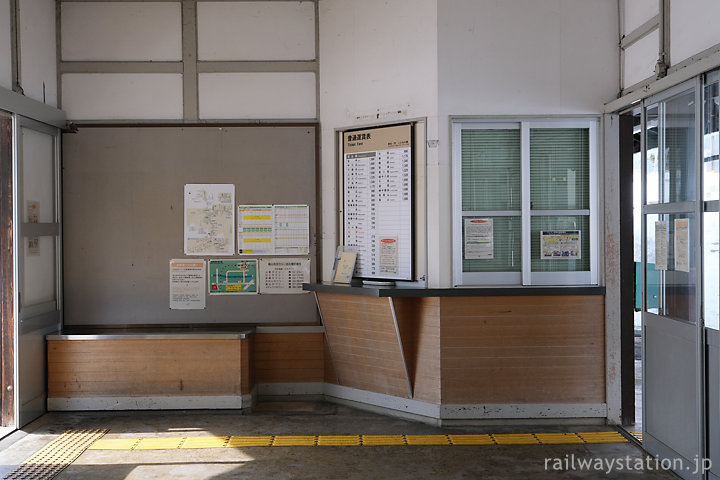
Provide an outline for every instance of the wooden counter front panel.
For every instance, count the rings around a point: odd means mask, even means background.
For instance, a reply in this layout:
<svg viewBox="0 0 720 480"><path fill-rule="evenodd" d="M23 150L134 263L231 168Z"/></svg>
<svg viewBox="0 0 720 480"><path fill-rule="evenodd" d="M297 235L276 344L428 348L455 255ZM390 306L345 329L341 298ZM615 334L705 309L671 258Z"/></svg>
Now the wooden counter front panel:
<svg viewBox="0 0 720 480"><path fill-rule="evenodd" d="M604 296L589 296L497 297L448 297L441 300L442 404L589 403L605 403L605 373Z"/></svg>
<svg viewBox="0 0 720 480"><path fill-rule="evenodd" d="M398 336L388 298L359 296L342 294L318 293L317 295L328 340L333 364L341 385L364 390L407 398L410 396L407 374Z"/></svg>
<svg viewBox="0 0 720 480"><path fill-rule="evenodd" d="M424 298L394 298L393 301L397 317L410 377L413 387L413 399L439 405L441 399L440 392L440 298L432 297Z"/></svg>
<svg viewBox="0 0 720 480"><path fill-rule="evenodd" d="M324 333L259 333L254 335L254 362L255 382L260 383L302 383L323 382L325 375L324 352Z"/></svg>
<svg viewBox="0 0 720 480"><path fill-rule="evenodd" d="M250 393L250 380L247 372L248 364L243 365L243 350L248 350L248 340L187 340L169 339L159 340L130 339L126 340L48 340L48 397L55 398L90 397L199 396L223 396Z"/></svg>

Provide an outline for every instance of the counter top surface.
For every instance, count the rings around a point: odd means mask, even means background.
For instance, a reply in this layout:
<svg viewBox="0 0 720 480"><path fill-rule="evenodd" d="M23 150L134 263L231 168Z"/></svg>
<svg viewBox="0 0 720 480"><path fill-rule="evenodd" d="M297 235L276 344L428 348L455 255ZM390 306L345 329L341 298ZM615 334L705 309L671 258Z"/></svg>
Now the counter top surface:
<svg viewBox="0 0 720 480"><path fill-rule="evenodd" d="M403 286L369 285L356 282L349 284L340 284L330 282L303 284L303 290L324 293L333 293L380 297L465 297L488 296L556 296L579 295L605 295L606 289L602 286L514 286L480 287L430 288L411 286Z"/></svg>

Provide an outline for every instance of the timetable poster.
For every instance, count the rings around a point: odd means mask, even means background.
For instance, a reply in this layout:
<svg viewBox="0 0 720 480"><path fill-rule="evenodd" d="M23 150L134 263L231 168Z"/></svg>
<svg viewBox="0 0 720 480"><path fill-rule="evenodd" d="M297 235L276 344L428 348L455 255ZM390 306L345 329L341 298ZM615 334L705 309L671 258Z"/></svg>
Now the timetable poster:
<svg viewBox="0 0 720 480"><path fill-rule="evenodd" d="M412 244L413 240L412 169L412 124L400 125L359 130L343 133L344 217L344 245L357 252L355 276L368 279L413 280L413 261Z"/></svg>

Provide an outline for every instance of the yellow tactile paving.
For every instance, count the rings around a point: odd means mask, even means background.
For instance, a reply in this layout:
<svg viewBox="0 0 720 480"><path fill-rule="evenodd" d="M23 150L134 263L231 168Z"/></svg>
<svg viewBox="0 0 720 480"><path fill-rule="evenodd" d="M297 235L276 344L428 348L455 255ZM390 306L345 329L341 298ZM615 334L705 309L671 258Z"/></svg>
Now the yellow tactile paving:
<svg viewBox="0 0 720 480"><path fill-rule="evenodd" d="M318 446L361 446L361 439L360 435L337 435L335 436L318 436L317 443Z"/></svg>
<svg viewBox="0 0 720 480"><path fill-rule="evenodd" d="M107 432L106 428L99 430L77 430L65 432L42 449L32 456L3 478L9 480L49 480L53 478L74 461L93 443L103 436Z"/></svg>
<svg viewBox="0 0 720 480"><path fill-rule="evenodd" d="M450 445L450 441L446 435L405 435L406 441L408 445Z"/></svg>
<svg viewBox="0 0 720 480"><path fill-rule="evenodd" d="M623 443L628 441L620 432L606 431L602 432L504 434L459 434L437 435L297 435L271 436L232 436L180 437L105 439L97 440L89 449L94 450L147 450L182 449L227 448L282 446L394 446L449 445L509 445L611 443ZM641 434L636 432L632 434L641 439Z"/></svg>
<svg viewBox="0 0 720 480"><path fill-rule="evenodd" d="M532 434L493 434L492 437L498 445L518 445L535 444L539 444L538 439Z"/></svg>
<svg viewBox="0 0 720 480"><path fill-rule="evenodd" d="M406 445L405 439L405 435L362 435L362 444L366 446L373 446L396 445Z"/></svg>
<svg viewBox="0 0 720 480"><path fill-rule="evenodd" d="M176 437L162 437L160 438L143 438L133 450L158 450L175 449L180 448L181 444L185 439Z"/></svg>
<svg viewBox="0 0 720 480"><path fill-rule="evenodd" d="M271 446L273 441L273 436L231 436L226 446L234 448L241 447L266 446Z"/></svg>
<svg viewBox="0 0 720 480"><path fill-rule="evenodd" d="M273 439L272 446L313 446L317 444L317 436L275 436Z"/></svg>
<svg viewBox="0 0 720 480"><path fill-rule="evenodd" d="M539 433L535 435L536 437L541 444L579 444L584 443L583 439L574 433Z"/></svg>
<svg viewBox="0 0 720 480"><path fill-rule="evenodd" d="M448 435L450 441L452 445L494 445L495 442L490 435L478 434L462 434L458 435Z"/></svg>
<svg viewBox="0 0 720 480"><path fill-rule="evenodd" d="M215 436L213 437L187 437L180 447L180 448L185 449L220 448L225 447L231 437L225 436Z"/></svg>
<svg viewBox="0 0 720 480"><path fill-rule="evenodd" d="M635 438L641 441L642 441L642 432L630 432Z"/></svg>
<svg viewBox="0 0 720 480"><path fill-rule="evenodd" d="M578 432L577 435L582 438L585 443L623 443L628 441L625 437L618 432Z"/></svg>
<svg viewBox="0 0 720 480"><path fill-rule="evenodd" d="M116 439L103 439L98 440L87 449L92 450L133 450L141 440L140 438Z"/></svg>

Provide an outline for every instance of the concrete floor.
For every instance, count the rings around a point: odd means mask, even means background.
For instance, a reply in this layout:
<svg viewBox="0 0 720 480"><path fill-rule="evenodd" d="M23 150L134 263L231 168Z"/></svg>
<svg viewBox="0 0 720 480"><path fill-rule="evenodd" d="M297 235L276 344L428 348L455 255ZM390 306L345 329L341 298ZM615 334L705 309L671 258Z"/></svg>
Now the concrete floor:
<svg viewBox="0 0 720 480"><path fill-rule="evenodd" d="M677 477L665 471L616 469L608 473L597 470L578 470L558 471L544 468L558 458L563 462L581 458L607 462L616 459L636 461L643 458L643 452L632 443L619 444L484 446L419 446L273 447L223 448L192 450L112 451L88 450L55 478L59 480L212 479L424 479L536 479L555 478L578 479L672 479ZM67 429L110 428L105 438L262 435L453 434L571 432L611 430L600 426L512 426L434 427L421 423L394 418L321 401L271 402L259 404L252 414L243 415L235 411L103 412L73 413L50 413L18 432L0 442L0 478Z"/></svg>

